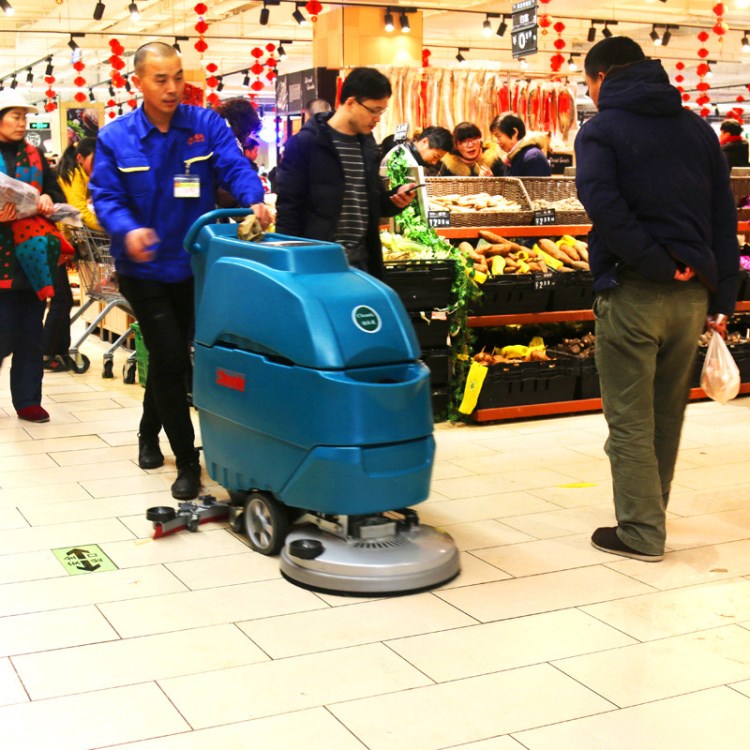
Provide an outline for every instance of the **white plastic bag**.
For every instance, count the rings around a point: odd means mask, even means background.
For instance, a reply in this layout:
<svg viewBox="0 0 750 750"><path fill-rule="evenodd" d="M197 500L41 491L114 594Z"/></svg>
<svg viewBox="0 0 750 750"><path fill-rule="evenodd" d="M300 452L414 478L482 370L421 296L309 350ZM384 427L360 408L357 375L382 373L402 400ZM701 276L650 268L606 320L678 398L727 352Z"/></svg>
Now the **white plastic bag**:
<svg viewBox="0 0 750 750"><path fill-rule="evenodd" d="M28 184L10 177L0 171L0 208L7 203L11 203L15 205L18 219L36 215L39 198L39 193L35 188Z"/></svg>
<svg viewBox="0 0 750 750"><path fill-rule="evenodd" d="M700 386L709 398L723 404L736 397L739 391L740 383L740 377L739 370L722 336L714 332L709 343L701 375Z"/></svg>

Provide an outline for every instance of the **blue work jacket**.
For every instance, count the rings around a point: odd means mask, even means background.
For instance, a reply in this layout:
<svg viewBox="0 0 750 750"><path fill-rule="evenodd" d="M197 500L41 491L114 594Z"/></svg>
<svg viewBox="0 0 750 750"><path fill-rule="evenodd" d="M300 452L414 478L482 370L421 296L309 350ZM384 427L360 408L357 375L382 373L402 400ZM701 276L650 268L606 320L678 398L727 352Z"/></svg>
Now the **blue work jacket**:
<svg viewBox="0 0 750 750"><path fill-rule="evenodd" d="M257 173L252 170L225 121L213 111L189 105L180 105L175 112L167 132L163 134L149 121L141 107L105 126L99 134L90 187L97 217L111 238L111 250L118 272L126 275L171 283L183 281L192 275L190 257L182 246L186 232L197 218L215 208L216 187L226 188L244 206L264 201L264 190ZM126 256L124 242L127 232L142 227L154 228L160 239L152 261L145 263L134 263ZM175 197L175 176L187 174L200 178L200 197Z"/></svg>

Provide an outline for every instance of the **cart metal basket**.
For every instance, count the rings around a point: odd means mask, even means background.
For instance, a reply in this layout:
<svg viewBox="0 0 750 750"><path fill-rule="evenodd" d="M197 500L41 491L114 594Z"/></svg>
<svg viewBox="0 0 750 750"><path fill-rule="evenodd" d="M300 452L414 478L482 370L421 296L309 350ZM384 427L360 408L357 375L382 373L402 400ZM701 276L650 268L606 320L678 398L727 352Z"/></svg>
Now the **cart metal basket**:
<svg viewBox="0 0 750 750"><path fill-rule="evenodd" d="M106 233L84 227L71 228L71 238L76 250L79 278L87 298L71 319L71 323L75 322L90 306L97 302L104 303L102 309L72 346L69 353L74 362L80 363L85 355L80 354L80 347L88 336L92 333L111 310L118 308L134 317L132 309L120 292L113 259L110 252L110 239ZM114 354L120 346L124 346L131 333L129 326L112 344L103 356L103 378L112 378ZM123 378L126 383L134 383L136 371L136 352L129 356L123 371Z"/></svg>

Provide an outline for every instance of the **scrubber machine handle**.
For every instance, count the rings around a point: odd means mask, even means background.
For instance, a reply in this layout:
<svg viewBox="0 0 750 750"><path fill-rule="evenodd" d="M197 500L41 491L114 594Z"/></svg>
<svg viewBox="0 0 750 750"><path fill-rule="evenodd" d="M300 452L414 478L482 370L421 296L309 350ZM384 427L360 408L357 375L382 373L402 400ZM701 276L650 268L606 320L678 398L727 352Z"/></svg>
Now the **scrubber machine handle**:
<svg viewBox="0 0 750 750"><path fill-rule="evenodd" d="M241 208L219 209L204 214L195 221L188 231L184 241L184 246L189 253L196 254L201 254L201 247L197 240L198 235L203 228L208 225L217 223L220 219L245 217L255 212L250 208L245 207Z"/></svg>

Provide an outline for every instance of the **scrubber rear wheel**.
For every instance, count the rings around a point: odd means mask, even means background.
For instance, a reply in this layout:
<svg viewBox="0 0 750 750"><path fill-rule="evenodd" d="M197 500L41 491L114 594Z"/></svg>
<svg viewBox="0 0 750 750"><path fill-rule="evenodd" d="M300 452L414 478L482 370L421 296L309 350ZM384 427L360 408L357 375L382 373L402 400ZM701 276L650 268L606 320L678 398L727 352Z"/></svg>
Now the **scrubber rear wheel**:
<svg viewBox="0 0 750 750"><path fill-rule="evenodd" d="M258 491L254 491L248 494L243 516L245 532L252 548L259 553L270 556L278 553L282 548L289 529L289 517L286 507L270 495Z"/></svg>

